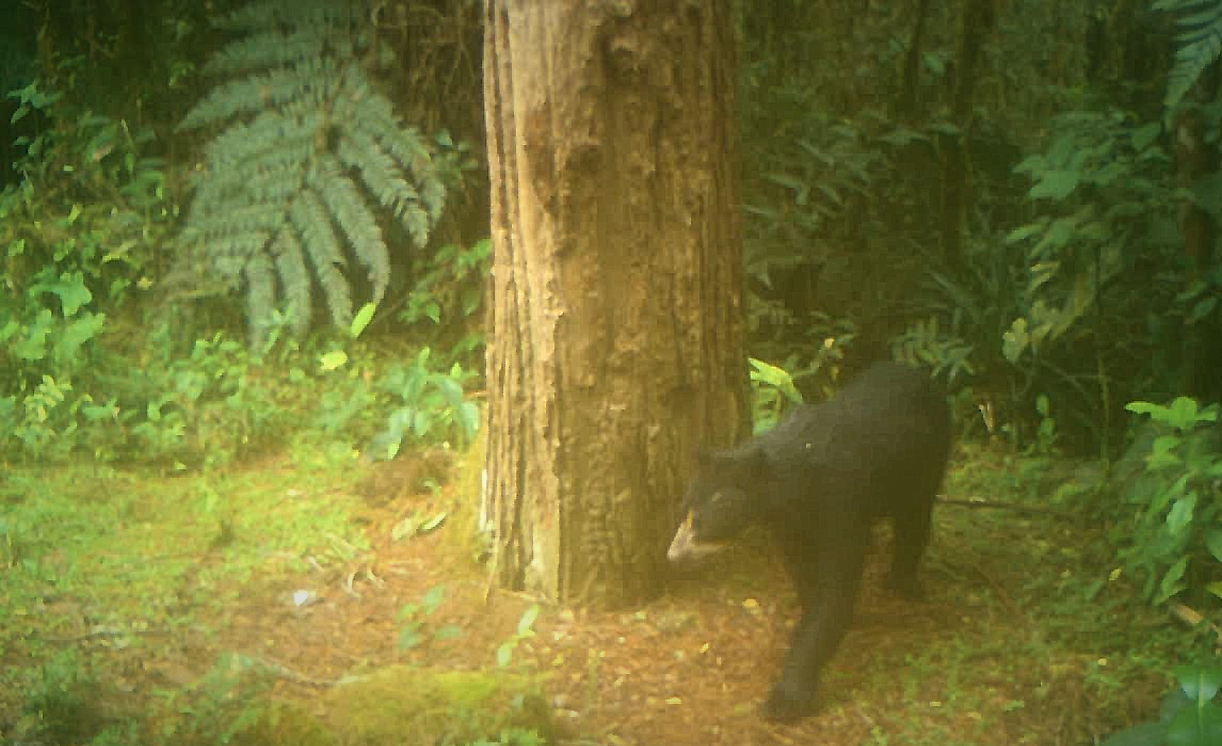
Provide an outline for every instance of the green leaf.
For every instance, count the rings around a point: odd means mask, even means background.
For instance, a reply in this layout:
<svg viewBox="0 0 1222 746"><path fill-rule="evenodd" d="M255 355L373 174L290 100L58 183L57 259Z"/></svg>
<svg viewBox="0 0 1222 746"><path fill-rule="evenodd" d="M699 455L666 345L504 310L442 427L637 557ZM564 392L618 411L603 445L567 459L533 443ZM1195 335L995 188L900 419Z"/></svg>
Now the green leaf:
<svg viewBox="0 0 1222 746"><path fill-rule="evenodd" d="M432 428L434 420L432 415L428 411L422 410L414 410L411 422L411 429L414 435L419 439L423 439Z"/></svg>
<svg viewBox="0 0 1222 746"><path fill-rule="evenodd" d="M1148 415L1155 421L1169 425L1183 432L1193 429L1198 423L1207 422L1215 422L1217 418L1217 410L1213 407L1201 408L1195 400L1189 397L1180 396L1176 398L1168 407L1141 401L1131 402L1125 408L1135 413Z"/></svg>
<svg viewBox="0 0 1222 746"><path fill-rule="evenodd" d="M341 350L331 351L320 356L320 366L323 371L333 371L345 365L348 360L347 354Z"/></svg>
<svg viewBox="0 0 1222 746"><path fill-rule="evenodd" d="M474 402L463 402L461 406L455 410L455 418L465 439L469 441L473 438L478 431L480 418L480 413L479 408Z"/></svg>
<svg viewBox="0 0 1222 746"><path fill-rule="evenodd" d="M50 332L54 322L51 312L44 308L38 315L32 325L23 329L25 337L17 342L10 348L13 355L21 359L29 361L36 361L44 359L47 354L47 337Z"/></svg>
<svg viewBox="0 0 1222 746"><path fill-rule="evenodd" d="M1181 582L1187 566L1188 556L1180 558L1164 575L1159 585L1159 592L1155 600L1155 604L1161 604L1183 590L1186 586Z"/></svg>
<svg viewBox="0 0 1222 746"><path fill-rule="evenodd" d="M435 515L424 522L419 526L418 533L428 533L438 528L445 520L448 514L444 511Z"/></svg>
<svg viewBox="0 0 1222 746"><path fill-rule="evenodd" d="M523 637L533 634L532 627L540 612L540 606L536 604L525 610L518 622L517 627L517 632L518 636Z"/></svg>
<svg viewBox="0 0 1222 746"><path fill-rule="evenodd" d="M440 605L444 599L445 589L445 585L436 585L427 591L421 599L421 605L427 615L434 612Z"/></svg>
<svg viewBox="0 0 1222 746"><path fill-rule="evenodd" d="M507 641L498 646L496 653L496 662L498 667L505 667L511 662L515 641Z"/></svg>
<svg viewBox="0 0 1222 746"><path fill-rule="evenodd" d="M1151 445L1151 451L1146 458L1147 465L1150 469L1155 470L1177 465L1181 463L1181 459L1174 451L1181 444L1182 440L1178 435L1162 435L1155 438Z"/></svg>
<svg viewBox="0 0 1222 746"><path fill-rule="evenodd" d="M392 542L398 542L406 538L410 538L418 533L418 515L413 514L396 523L392 529L391 534Z"/></svg>
<svg viewBox="0 0 1222 746"><path fill-rule="evenodd" d="M1175 502L1167 516L1166 523L1168 529L1172 536L1177 536L1183 533L1192 523L1197 497L1196 493L1190 493Z"/></svg>
<svg viewBox="0 0 1222 746"><path fill-rule="evenodd" d="M1210 315L1214 309L1217 303L1217 297L1209 297L1198 301L1190 312L1187 321L1190 323L1196 323L1204 319Z"/></svg>
<svg viewBox="0 0 1222 746"><path fill-rule="evenodd" d="M442 641L456 638L462 636L463 632L462 628L457 625L452 624L448 624L442 626L435 631L433 636L435 640Z"/></svg>
<svg viewBox="0 0 1222 746"><path fill-rule="evenodd" d="M1196 400L1189 397L1182 396L1176 398L1169 407L1167 423L1182 431L1191 430L1198 422L1211 422L1216 421L1217 415L1216 411L1211 409L1205 410L1201 409Z"/></svg>
<svg viewBox="0 0 1222 746"><path fill-rule="evenodd" d="M418 630L419 624L418 622L401 630L399 635L398 642L399 648L402 650L410 649L419 644L421 639Z"/></svg>
<svg viewBox="0 0 1222 746"><path fill-rule="evenodd" d="M1043 172L1038 182L1028 191L1028 196L1034 199L1046 199L1063 200L1076 189L1080 179L1080 174L1076 171L1056 169L1051 169Z"/></svg>
<svg viewBox="0 0 1222 746"><path fill-rule="evenodd" d="M926 68L937 77L941 77L945 72L945 62L940 54L928 53L922 54L922 60Z"/></svg>
<svg viewBox="0 0 1222 746"><path fill-rule="evenodd" d="M15 319L11 319L0 328L0 343L6 342L15 335L20 328L20 326Z"/></svg>
<svg viewBox="0 0 1222 746"><path fill-rule="evenodd" d="M1016 363L1019 359L1031 340L1027 332L1027 321L1024 317L1013 320L1010 329L1003 333L1003 355L1010 363Z"/></svg>
<svg viewBox="0 0 1222 746"><path fill-rule="evenodd" d="M55 345L55 354L57 359L62 362L69 363L73 361L81 347L96 336L103 326L105 321L105 314L94 314L86 312L79 317L69 322L64 328Z"/></svg>
<svg viewBox="0 0 1222 746"><path fill-rule="evenodd" d="M1190 665L1176 667L1173 672L1182 689L1189 699L1198 703L1211 701L1215 698L1222 687L1222 666L1214 665Z"/></svg>
<svg viewBox="0 0 1222 746"><path fill-rule="evenodd" d="M1164 409L1159 405L1143 401L1134 401L1125 405L1125 409L1134 413L1152 415L1154 411Z"/></svg>
<svg viewBox="0 0 1222 746"><path fill-rule="evenodd" d="M1216 746L1222 743L1222 708L1207 701L1196 706L1186 707L1178 711L1167 726L1165 746Z"/></svg>
<svg viewBox="0 0 1222 746"><path fill-rule="evenodd" d="M1016 173L1025 173L1034 175L1035 173L1043 171L1047 166L1047 160L1043 154L1033 154L1023 160L1012 169Z"/></svg>
<svg viewBox="0 0 1222 746"><path fill-rule="evenodd" d="M370 303L365 303L354 316L349 328L349 334L353 339L358 338L372 320L376 309L376 304Z"/></svg>
<svg viewBox="0 0 1222 746"><path fill-rule="evenodd" d="M75 315L80 308L92 301L92 294L85 284L82 272L70 272L62 275L54 281L38 283L30 287L29 291L31 295L48 292L58 296L61 302L63 317L69 318Z"/></svg>
<svg viewBox="0 0 1222 746"><path fill-rule="evenodd" d="M1029 224L1018 227L1007 234L1004 240L1008 244L1016 243L1027 239L1040 233L1045 230L1048 221L1044 220L1043 221Z"/></svg>
<svg viewBox="0 0 1222 746"><path fill-rule="evenodd" d="M1161 135L1162 127L1160 123L1156 122L1152 122L1144 126L1138 128L1130 133L1131 145L1135 151L1142 151L1158 140Z"/></svg>
<svg viewBox="0 0 1222 746"><path fill-rule="evenodd" d="M1163 746L1166 729L1166 725L1160 722L1150 722L1127 728L1111 735L1102 742L1099 746Z"/></svg>
<svg viewBox="0 0 1222 746"><path fill-rule="evenodd" d="M1209 552L1218 562L1222 563L1222 530L1216 529L1207 529L1203 535L1203 542Z"/></svg>
<svg viewBox="0 0 1222 746"><path fill-rule="evenodd" d="M479 308L482 301L483 295L482 287L467 287L461 291L460 300L461 301L462 315L465 317L469 316Z"/></svg>

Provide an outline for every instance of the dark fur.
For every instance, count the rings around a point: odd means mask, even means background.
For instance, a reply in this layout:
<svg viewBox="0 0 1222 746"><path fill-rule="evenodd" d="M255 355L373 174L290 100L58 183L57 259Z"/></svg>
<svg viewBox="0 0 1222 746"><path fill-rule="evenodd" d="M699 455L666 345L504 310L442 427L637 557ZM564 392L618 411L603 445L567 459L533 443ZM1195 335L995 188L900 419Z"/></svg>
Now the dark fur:
<svg viewBox="0 0 1222 746"><path fill-rule="evenodd" d="M893 519L895 541L888 585L908 596L920 595L916 569L928 541L933 501L943 476L950 440L950 417L944 393L922 371L891 363L873 365L828 403L801 407L773 430L735 448L704 455L684 501L686 519L667 554L674 561L701 555L724 545L752 523L769 528L797 588L802 612L782 674L768 701L765 714L778 721L793 721L811 712L818 677L847 630L853 611L872 523L887 516Z"/></svg>

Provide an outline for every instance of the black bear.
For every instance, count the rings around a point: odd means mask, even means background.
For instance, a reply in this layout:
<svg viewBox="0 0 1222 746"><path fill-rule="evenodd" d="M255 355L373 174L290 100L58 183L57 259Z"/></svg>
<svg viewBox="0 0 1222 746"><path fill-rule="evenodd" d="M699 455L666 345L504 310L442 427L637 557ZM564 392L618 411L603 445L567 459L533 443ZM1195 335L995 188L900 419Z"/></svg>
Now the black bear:
<svg viewBox="0 0 1222 746"><path fill-rule="evenodd" d="M684 498L685 518L667 551L672 563L698 557L725 546L749 525L758 523L769 530L795 583L802 611L782 673L768 700L764 714L779 722L792 722L812 712L818 674L842 639L851 620L873 522L888 516L894 521L894 549L887 585L909 596L919 596L917 568L929 537L933 503L944 472L950 445L950 416L945 394L920 370L893 363L875 363L827 403L802 406L772 430L732 449L701 454L697 473Z"/></svg>

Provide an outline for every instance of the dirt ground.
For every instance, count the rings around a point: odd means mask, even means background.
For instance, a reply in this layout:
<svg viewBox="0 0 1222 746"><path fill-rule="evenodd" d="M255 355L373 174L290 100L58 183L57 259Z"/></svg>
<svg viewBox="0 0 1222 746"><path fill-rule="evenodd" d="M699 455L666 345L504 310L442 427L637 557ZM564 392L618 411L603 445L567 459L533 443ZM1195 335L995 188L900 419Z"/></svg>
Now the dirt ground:
<svg viewBox="0 0 1222 746"><path fill-rule="evenodd" d="M1083 743L1082 737L1115 729L1115 713L1098 715L1077 684L1096 663L1092 654L1025 664L1022 651L1007 654L1008 639L1038 639L1038 624L1008 598L1007 582L1029 568L966 564L940 551L954 535L936 519L934 547L921 575L928 597L912 603L883 591L887 539L883 531L871 552L854 625L822 679L818 714L794 726L773 726L760 717L760 707L778 671L799 609L782 567L761 535L669 581L667 594L638 608L614 612L577 611L545 605L534 626L537 636L516 648L510 667L543 673L546 690L565 741L582 746L681 746L685 744L867 744L908 743L993 745ZM194 682L225 650L256 656L283 668L275 694L288 698L313 696L319 687L353 672L399 662L470 671L493 668L497 646L511 637L523 612L538 600L497 590L486 599L487 573L466 548L445 534L462 528L456 524L405 541L391 541L392 526L413 510L428 514L447 507L452 495L377 494L396 480L394 462L379 466L364 488L372 493L365 528L374 546L352 563L294 575L276 572L241 587L238 603L218 605L217 619L193 613L198 625L131 671L132 687L178 687ZM406 650L399 649L400 610L439 584L445 586L445 601L424 620L422 643ZM971 707L946 707L964 686L972 686ZM428 632L452 625L462 632L448 639L428 639ZM317 602L297 607L291 600L298 590L316 594ZM967 685L956 681L967 668L977 673Z"/></svg>

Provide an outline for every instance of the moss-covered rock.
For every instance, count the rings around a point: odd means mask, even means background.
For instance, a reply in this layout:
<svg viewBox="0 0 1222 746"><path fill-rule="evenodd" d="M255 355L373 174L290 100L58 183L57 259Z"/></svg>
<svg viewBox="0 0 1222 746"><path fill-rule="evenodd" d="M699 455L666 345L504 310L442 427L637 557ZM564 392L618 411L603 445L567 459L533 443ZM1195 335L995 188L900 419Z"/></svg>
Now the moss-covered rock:
<svg viewBox="0 0 1222 746"><path fill-rule="evenodd" d="M236 746L340 746L339 738L310 711L307 703L284 701L278 701L272 703L263 711L255 725L240 732L231 742Z"/></svg>
<svg viewBox="0 0 1222 746"><path fill-rule="evenodd" d="M551 741L552 729L550 710L535 678L503 672L438 671L407 666L393 666L334 686L312 702L278 703L268 709L258 723L235 742L245 746L399 746L403 744L450 744L460 746L483 739L493 740L508 728L530 730Z"/></svg>

